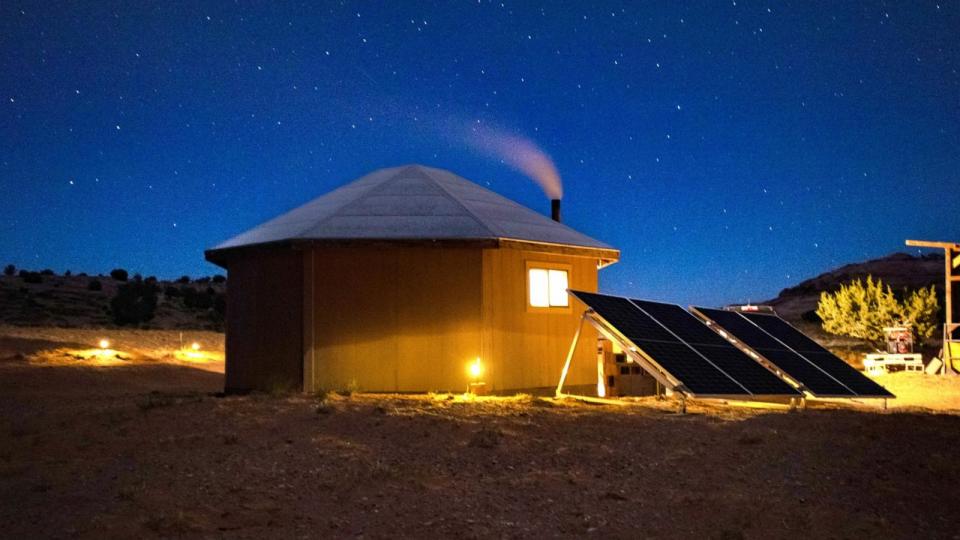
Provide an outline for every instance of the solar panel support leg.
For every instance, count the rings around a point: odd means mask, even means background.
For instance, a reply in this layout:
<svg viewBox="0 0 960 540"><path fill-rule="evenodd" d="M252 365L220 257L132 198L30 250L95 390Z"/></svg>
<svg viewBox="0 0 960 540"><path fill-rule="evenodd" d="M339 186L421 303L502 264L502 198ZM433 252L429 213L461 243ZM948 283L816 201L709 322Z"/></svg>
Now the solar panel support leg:
<svg viewBox="0 0 960 540"><path fill-rule="evenodd" d="M571 343L561 375L559 382L555 391L555 397L559 398L562 397L562 390L566 377L581 334L584 322L587 316L587 312L584 312L579 322L577 330Z"/></svg>
<svg viewBox="0 0 960 540"><path fill-rule="evenodd" d="M684 394L680 393L680 397L678 407L678 413L681 414L686 414L687 410L686 403L686 397Z"/></svg>

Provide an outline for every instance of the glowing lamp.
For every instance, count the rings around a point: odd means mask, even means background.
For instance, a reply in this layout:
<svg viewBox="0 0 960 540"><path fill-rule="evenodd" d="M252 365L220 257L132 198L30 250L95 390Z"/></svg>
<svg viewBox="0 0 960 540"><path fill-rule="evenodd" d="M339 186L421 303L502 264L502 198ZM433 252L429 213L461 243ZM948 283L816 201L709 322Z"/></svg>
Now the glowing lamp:
<svg viewBox="0 0 960 540"><path fill-rule="evenodd" d="M106 339L101 339L98 344L99 348L104 350L108 349L110 345L110 341Z"/></svg>
<svg viewBox="0 0 960 540"><path fill-rule="evenodd" d="M483 373L483 367L481 361L479 357L477 357L474 362L470 363L468 371L471 377L476 380L479 381L479 380Z"/></svg>
<svg viewBox="0 0 960 540"><path fill-rule="evenodd" d="M201 347L199 343L197 342L193 342L191 345L191 349L194 351L199 351Z"/></svg>

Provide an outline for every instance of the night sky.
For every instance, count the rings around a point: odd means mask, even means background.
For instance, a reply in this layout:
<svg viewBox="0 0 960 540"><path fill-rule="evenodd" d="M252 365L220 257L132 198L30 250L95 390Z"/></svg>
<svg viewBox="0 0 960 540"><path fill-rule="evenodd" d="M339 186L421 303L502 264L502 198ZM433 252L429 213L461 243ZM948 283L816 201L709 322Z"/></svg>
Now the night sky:
<svg viewBox="0 0 960 540"><path fill-rule="evenodd" d="M166 277L222 272L203 260L203 250L374 169L414 162L446 168L546 214L550 204L540 188L515 169L468 144L472 126L530 139L552 157L563 180L565 223L622 249L621 262L601 272L601 291L686 303L713 304L770 298L782 288L841 264L906 250L905 238L960 240L960 8L958 2L704 2L539 4L485 1L430 4L406 2L275 5L125 2L0 3L0 263L35 269L97 273L116 267Z"/></svg>

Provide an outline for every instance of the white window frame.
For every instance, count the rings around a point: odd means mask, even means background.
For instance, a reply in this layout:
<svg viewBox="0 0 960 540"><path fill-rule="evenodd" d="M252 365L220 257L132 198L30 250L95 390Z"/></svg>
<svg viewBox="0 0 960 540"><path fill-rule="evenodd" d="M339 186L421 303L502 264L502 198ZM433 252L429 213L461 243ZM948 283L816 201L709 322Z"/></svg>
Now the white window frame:
<svg viewBox="0 0 960 540"><path fill-rule="evenodd" d="M565 289L563 293L566 300L566 305L558 305L536 306L532 304L531 292L531 270L544 270L548 272L548 277L550 271L560 271L565 272L567 281L567 288L572 287L572 265L563 263L534 261L526 261L524 276L525 288L524 286L525 303L527 311L532 312L563 313L572 311L572 301ZM548 303L550 302L551 291L549 288L549 276L548 278L548 289L547 291Z"/></svg>

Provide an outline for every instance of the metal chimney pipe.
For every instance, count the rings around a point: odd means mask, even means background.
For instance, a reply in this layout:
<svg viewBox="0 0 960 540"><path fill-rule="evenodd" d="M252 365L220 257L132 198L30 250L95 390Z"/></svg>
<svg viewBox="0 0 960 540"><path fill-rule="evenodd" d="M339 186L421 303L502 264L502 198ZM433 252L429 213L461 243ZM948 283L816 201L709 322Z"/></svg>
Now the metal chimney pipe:
<svg viewBox="0 0 960 540"><path fill-rule="evenodd" d="M561 222L561 216L560 203L561 203L560 199L551 199L551 217L554 221Z"/></svg>

